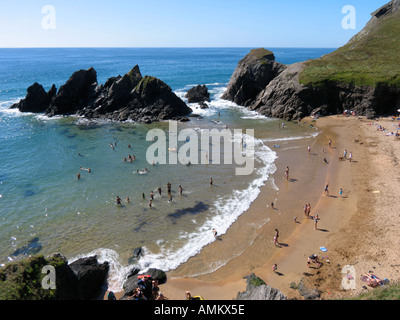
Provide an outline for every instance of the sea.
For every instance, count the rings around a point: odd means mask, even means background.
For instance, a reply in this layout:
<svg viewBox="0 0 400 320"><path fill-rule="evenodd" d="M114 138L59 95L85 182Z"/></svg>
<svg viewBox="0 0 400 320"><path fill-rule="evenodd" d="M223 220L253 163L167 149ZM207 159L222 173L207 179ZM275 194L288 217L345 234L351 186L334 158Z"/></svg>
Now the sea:
<svg viewBox="0 0 400 320"><path fill-rule="evenodd" d="M61 253L71 262L82 257L97 255L99 262L109 261L110 267L108 283L110 290L119 291L127 274L134 266L141 269L154 268L170 271L185 263L215 240L213 228L222 236L238 218L248 210L263 186L276 189L272 175L276 170L277 148L284 148L287 143L294 140L306 145L319 134L314 128L304 128L293 123L267 117L221 98L238 63L252 48L17 48L0 49L0 266L37 254ZM105 83L108 78L129 72L135 65L139 65L142 75L154 76L166 82L179 97L186 102L185 93L198 84L206 85L211 96L208 109L202 109L196 104L188 104L193 110L191 121L177 124L177 130L189 129L200 137L202 132L214 129L232 131L232 140L241 139L243 151L254 150L254 169L247 175L238 175L236 169L244 166L236 161L224 161L224 156L229 152L224 139L209 142L210 151L214 146L218 151L211 154L199 144L198 153L209 158L208 163L190 164L184 160L168 164L150 163L146 154L154 142L151 132L164 132L168 143L174 133L168 121L150 124L90 120L71 116L47 117L43 114L23 113L9 107L26 96L26 89L35 82L42 84L46 91L54 84L59 89L75 71L92 67L97 71L98 83ZM313 59L332 52L335 48L267 48L274 52L276 61L287 64ZM219 262L199 267L196 275L207 274L224 265L235 252L228 252ZM183 141L176 145L167 145L164 153L177 152L188 141ZM268 222L268 218L250 223L255 229ZM167 183L171 183L172 199L167 195ZM250 241L237 246L237 250L243 250ZM133 254L138 247L142 253L139 257ZM134 155L135 161L123 161ZM116 202L117 196L122 200L120 206ZM150 207L151 192L155 196ZM254 131L254 140L247 139Z"/></svg>

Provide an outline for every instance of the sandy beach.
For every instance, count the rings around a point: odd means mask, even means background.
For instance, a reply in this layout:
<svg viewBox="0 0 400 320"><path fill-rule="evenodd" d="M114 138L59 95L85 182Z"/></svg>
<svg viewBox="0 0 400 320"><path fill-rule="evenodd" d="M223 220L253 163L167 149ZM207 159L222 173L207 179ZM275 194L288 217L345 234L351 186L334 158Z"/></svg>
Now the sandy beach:
<svg viewBox="0 0 400 320"><path fill-rule="evenodd" d="M168 273L168 282L160 287L163 294L171 300L182 300L186 290L207 300L233 300L239 291L244 291L246 287L245 276L255 273L269 285L278 289L289 298L302 299L297 290L290 288L292 282L297 284L303 279L307 286L319 288L322 299L354 296L371 288L359 279L362 274L371 271L380 278L396 282L399 278L400 263L398 235L400 230L400 216L396 211L396 201L400 193L397 168L400 157L400 140L386 133L395 132L398 122L388 118L373 121L360 117L329 116L315 120L304 118L299 125L317 127L320 132L309 153L306 146L285 150L277 150L277 169L273 177L279 190L271 192L271 188L263 188L249 210L238 219L221 239L208 246L199 254L177 269ZM187 278L183 277L198 263L213 263L221 250L226 250L240 242L241 237L253 237L252 245L216 271L206 275ZM241 230L251 216L268 216L268 222L256 231L254 235L242 235ZM323 264L319 269L314 265L307 269L307 258L314 253L318 254ZM317 230L313 220L305 217L302 206L306 203L311 203L311 216L319 215ZM352 152L352 161L339 159L347 149L347 156ZM277 246L272 242L276 228L280 233ZM289 181L283 178L286 166L290 168ZM388 131L377 130L376 124L385 127ZM274 263L278 266L276 274L271 270ZM324 188L328 184L329 195L324 194ZM322 252L319 247L325 247L328 251ZM269 207L272 200L275 204L274 208ZM330 138L332 142L331 148L328 144ZM338 194L341 187L344 194ZM343 285L352 289L344 290Z"/></svg>

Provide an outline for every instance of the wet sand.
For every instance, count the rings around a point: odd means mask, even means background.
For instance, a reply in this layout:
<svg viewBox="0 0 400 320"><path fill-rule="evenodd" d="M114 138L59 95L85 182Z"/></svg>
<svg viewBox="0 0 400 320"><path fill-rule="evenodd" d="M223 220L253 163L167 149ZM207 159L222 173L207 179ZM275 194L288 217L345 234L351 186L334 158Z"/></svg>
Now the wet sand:
<svg viewBox="0 0 400 320"><path fill-rule="evenodd" d="M230 300L247 287L245 277L253 272L271 286L280 290L290 298L302 299L297 290L289 288L292 282L298 284L302 278L308 286L319 288L323 299L352 296L369 289L360 279L361 274L372 270L378 277L396 281L399 277L400 259L397 254L400 248L398 241L400 218L393 204L400 194L397 178L399 172L397 165L400 154L400 140L375 129L370 120L354 117L332 116L316 120L304 119L300 125L316 125L322 132L311 146L311 152L307 153L307 145L299 145L298 149L278 150L277 169L273 177L279 190L273 193L269 187L262 188L261 193L249 210L238 219L220 240L207 247L199 254L177 269L168 273L168 283L160 287L163 294L171 300L183 300L186 289L194 295L201 295L207 300ZM197 263L213 263L220 252L238 245L243 237L253 237L252 245L216 271L206 275L184 278L183 274L191 274ZM266 216L270 220L252 235L242 233L243 227L256 216ZM343 268L348 265L354 267L355 290L342 290ZM307 256L317 252L324 262L321 268L307 268ZM320 219L316 231L313 220L304 217L303 206L307 202L311 203L311 216L318 214ZM344 148L353 153L353 161L341 161L337 158L343 155ZM385 124L390 130L396 122L386 119L372 122ZM280 231L279 246L272 244L276 227ZM290 168L290 178L287 182L283 177L286 166ZM324 195L324 186L329 183L329 196ZM278 266L277 273L272 273L272 266L275 262ZM273 199L276 209L268 207ZM319 248L323 246L329 250L323 253ZM328 139L332 139L332 149L328 145ZM343 187L343 195L339 196L339 189ZM324 156L328 159L328 164L323 163ZM298 223L292 221L296 215Z"/></svg>

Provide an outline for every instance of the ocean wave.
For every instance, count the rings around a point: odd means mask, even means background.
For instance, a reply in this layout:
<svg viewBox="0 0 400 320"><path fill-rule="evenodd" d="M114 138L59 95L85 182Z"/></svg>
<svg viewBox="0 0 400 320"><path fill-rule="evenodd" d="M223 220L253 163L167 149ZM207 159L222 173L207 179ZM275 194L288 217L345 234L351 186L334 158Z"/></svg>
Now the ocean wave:
<svg viewBox="0 0 400 320"><path fill-rule="evenodd" d="M309 135L301 136L294 136L278 138L268 138L261 140L264 142L272 142L287 141L296 140L309 139L317 137L320 133L321 132L316 132Z"/></svg>

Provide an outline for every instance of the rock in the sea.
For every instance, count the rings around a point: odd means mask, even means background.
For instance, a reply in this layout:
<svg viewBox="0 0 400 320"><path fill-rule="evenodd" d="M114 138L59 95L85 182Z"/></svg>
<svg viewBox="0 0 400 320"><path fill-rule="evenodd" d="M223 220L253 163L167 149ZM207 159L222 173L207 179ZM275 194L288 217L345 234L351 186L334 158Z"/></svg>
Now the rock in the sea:
<svg viewBox="0 0 400 320"><path fill-rule="evenodd" d="M45 111L48 116L63 115L73 114L79 109L83 107L87 102L89 96L89 92L92 87L97 83L97 73L92 67L87 70L80 70L74 73L67 81L64 85L60 87L57 94L53 98L50 103L50 107Z"/></svg>
<svg viewBox="0 0 400 320"><path fill-rule="evenodd" d="M208 91L208 88L204 85L197 85L189 90L186 94L185 96L188 100L188 103L202 103L206 101L210 101L210 95Z"/></svg>
<svg viewBox="0 0 400 320"><path fill-rule="evenodd" d="M27 93L26 97L10 107L12 109L19 109L19 111L24 112L40 113L45 112L48 107L53 96L55 95L56 91L55 85L52 86L47 94L42 85L38 84L39 83L35 83L27 89Z"/></svg>
<svg viewBox="0 0 400 320"><path fill-rule="evenodd" d="M25 245L17 249L10 255L15 257L20 255L24 255L26 256L38 253L42 248L42 246L40 242L38 237L34 237Z"/></svg>
<svg viewBox="0 0 400 320"><path fill-rule="evenodd" d="M275 57L272 52L263 48L254 49L239 62L230 80L226 91L220 98L234 102L239 105L248 106L252 104L259 93L278 75L286 68L286 66L275 61Z"/></svg>
<svg viewBox="0 0 400 320"><path fill-rule="evenodd" d="M236 300L287 300L287 297L278 290L271 287L265 283L262 279L257 277L254 273L247 277L247 286L246 291L238 293Z"/></svg>
<svg viewBox="0 0 400 320"><path fill-rule="evenodd" d="M98 85L96 71L92 68L75 72L57 93L54 86L46 93L41 85L35 84L29 88L27 97L11 107L17 108L21 111L44 112L51 117L57 115L78 115L90 119L108 119L116 121L124 121L129 120L147 123L163 120L169 120L188 121L187 117L192 111L172 90L168 85L159 79L148 76L143 77L137 65L124 75L109 78L104 85Z"/></svg>

